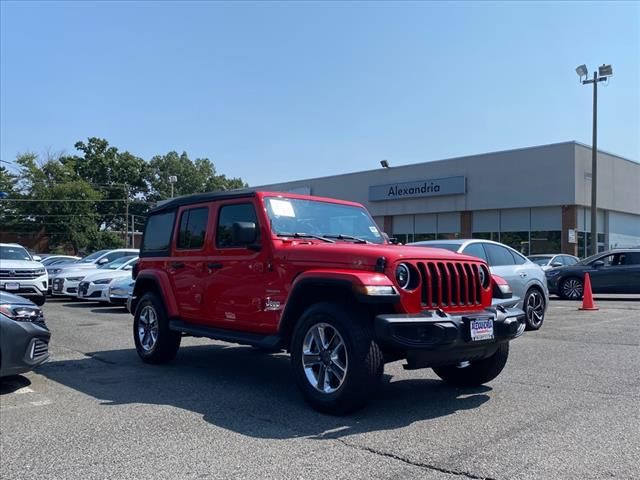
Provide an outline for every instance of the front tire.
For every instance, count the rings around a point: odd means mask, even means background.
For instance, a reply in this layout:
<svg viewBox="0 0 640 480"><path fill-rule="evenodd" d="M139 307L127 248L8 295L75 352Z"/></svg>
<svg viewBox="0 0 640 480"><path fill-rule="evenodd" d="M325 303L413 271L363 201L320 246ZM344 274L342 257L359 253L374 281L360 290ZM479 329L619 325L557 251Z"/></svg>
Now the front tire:
<svg viewBox="0 0 640 480"><path fill-rule="evenodd" d="M509 343L505 342L499 346L497 351L491 356L485 359L471 362L464 366L452 366L434 367L433 370L442 380L451 385L457 386L474 387L479 386L496 378L502 371L507 362L509 351Z"/></svg>
<svg viewBox="0 0 640 480"><path fill-rule="evenodd" d="M582 279L575 277L570 277L563 280L560 285L559 291L559 295L562 299L569 300L579 300L583 297L584 288Z"/></svg>
<svg viewBox="0 0 640 480"><path fill-rule="evenodd" d="M155 293L147 293L139 301L135 312L133 326L133 335L137 353L145 363L160 364L169 362L175 358L181 342L181 334L169 329L168 319L164 305L160 298Z"/></svg>
<svg viewBox="0 0 640 480"><path fill-rule="evenodd" d="M315 409L322 412L339 415L346 414L362 407L369 401L379 384L382 377L384 366L383 355L377 343L373 340L372 329L364 314L353 308L333 303L324 302L313 305L306 310L295 327L291 345L291 358L295 379L306 401Z"/></svg>
<svg viewBox="0 0 640 480"><path fill-rule="evenodd" d="M543 293L538 288L531 288L526 292L523 304L525 313L526 323L526 330L539 330L544 321L546 305L546 301Z"/></svg>

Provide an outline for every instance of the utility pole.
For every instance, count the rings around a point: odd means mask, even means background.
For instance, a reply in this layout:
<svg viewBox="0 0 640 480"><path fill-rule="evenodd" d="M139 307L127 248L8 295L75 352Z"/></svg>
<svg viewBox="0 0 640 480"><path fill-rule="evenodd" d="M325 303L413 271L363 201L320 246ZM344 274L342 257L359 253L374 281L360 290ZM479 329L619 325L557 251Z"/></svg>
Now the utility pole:
<svg viewBox="0 0 640 480"><path fill-rule="evenodd" d="M129 208L129 192L128 185L126 184L124 185L125 197L125 247L126 249L129 245L129 234L128 230L129 224L128 226Z"/></svg>
<svg viewBox="0 0 640 480"><path fill-rule="evenodd" d="M591 199L591 255L598 253L597 222L597 86L599 82L607 81L612 74L612 69L611 65L603 65L593 72L593 79L587 80L588 70L586 65L581 65L575 69L583 85L593 84L593 103L592 138L592 158ZM581 79L585 76L585 80Z"/></svg>
<svg viewBox="0 0 640 480"><path fill-rule="evenodd" d="M131 214L131 248L135 248L135 215Z"/></svg>

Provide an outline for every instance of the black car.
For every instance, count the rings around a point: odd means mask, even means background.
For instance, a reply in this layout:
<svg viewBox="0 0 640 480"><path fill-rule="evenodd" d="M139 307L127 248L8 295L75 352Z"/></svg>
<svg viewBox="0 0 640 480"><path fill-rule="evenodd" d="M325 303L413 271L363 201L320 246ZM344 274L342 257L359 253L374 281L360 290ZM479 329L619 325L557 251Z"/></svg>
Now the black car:
<svg viewBox="0 0 640 480"><path fill-rule="evenodd" d="M554 293L565 299L581 299L583 295L585 273L589 273L593 293L640 294L640 248L613 250L597 254L587 258L575 264L546 271L547 280L550 293Z"/></svg>
<svg viewBox="0 0 640 480"><path fill-rule="evenodd" d="M0 378L27 372L46 361L49 357L48 346L51 334L46 325L41 309L29 300L0 290Z"/></svg>

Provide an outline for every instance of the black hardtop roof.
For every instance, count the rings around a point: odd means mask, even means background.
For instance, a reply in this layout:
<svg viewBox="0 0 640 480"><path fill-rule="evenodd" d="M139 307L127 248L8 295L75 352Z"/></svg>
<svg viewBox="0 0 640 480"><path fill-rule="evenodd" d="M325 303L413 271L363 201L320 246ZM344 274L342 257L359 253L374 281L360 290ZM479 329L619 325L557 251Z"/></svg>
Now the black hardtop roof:
<svg viewBox="0 0 640 480"><path fill-rule="evenodd" d="M222 200L249 197L253 197L256 193L256 189L236 189L238 190L221 191L201 193L183 196L160 202L150 210L149 214L153 214L165 211L176 209L182 206L217 200Z"/></svg>

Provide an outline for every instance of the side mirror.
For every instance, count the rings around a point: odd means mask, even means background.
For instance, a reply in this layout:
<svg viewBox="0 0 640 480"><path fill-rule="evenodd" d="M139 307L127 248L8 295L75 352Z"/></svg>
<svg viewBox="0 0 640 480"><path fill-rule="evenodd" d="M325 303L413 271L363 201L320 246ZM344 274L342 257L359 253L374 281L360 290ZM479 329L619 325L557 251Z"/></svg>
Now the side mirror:
<svg viewBox="0 0 640 480"><path fill-rule="evenodd" d="M596 261L591 264L593 266L591 267L598 268L602 267L606 264L601 260L597 260L599 261Z"/></svg>
<svg viewBox="0 0 640 480"><path fill-rule="evenodd" d="M42 258L40 256L36 255L35 255L32 257L34 261L38 262L42 261Z"/></svg>
<svg viewBox="0 0 640 480"><path fill-rule="evenodd" d="M234 222L232 225L232 244L235 246L246 246L248 248L256 243L258 231L255 222Z"/></svg>
<svg viewBox="0 0 640 480"><path fill-rule="evenodd" d="M550 266L554 268L558 267L563 266L563 263L559 262L552 262Z"/></svg>
<svg viewBox="0 0 640 480"><path fill-rule="evenodd" d="M109 259L107 258L103 258L96 263L99 265L103 265L109 262Z"/></svg>

